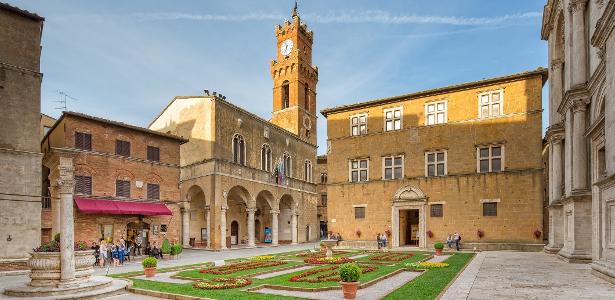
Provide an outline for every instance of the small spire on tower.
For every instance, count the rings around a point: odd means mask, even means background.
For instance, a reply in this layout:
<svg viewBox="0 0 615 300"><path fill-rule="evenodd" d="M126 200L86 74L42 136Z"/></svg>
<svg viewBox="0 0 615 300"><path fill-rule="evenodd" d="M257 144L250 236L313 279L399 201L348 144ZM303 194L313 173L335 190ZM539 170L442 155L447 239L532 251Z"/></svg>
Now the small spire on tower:
<svg viewBox="0 0 615 300"><path fill-rule="evenodd" d="M298 4L296 0L295 0L295 4L291 14L291 18L292 17L298 16Z"/></svg>

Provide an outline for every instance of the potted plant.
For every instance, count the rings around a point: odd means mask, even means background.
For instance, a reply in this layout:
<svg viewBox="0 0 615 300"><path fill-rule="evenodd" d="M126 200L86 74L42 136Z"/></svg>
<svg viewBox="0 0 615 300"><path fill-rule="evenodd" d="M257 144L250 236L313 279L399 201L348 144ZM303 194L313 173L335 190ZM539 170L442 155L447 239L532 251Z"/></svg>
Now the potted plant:
<svg viewBox="0 0 615 300"><path fill-rule="evenodd" d="M153 257L147 257L142 261L143 269L144 267L144 272L146 277L154 277L156 273L157 261L157 259Z"/></svg>
<svg viewBox="0 0 615 300"><path fill-rule="evenodd" d="M170 254L172 259L178 259L180 254L182 253L183 249L183 247L179 244L174 244L171 246L171 250Z"/></svg>
<svg viewBox="0 0 615 300"><path fill-rule="evenodd" d="M162 244L160 248L161 252L165 255L163 257L171 254L171 245L168 239L164 239Z"/></svg>
<svg viewBox="0 0 615 300"><path fill-rule="evenodd" d="M358 282L361 275L361 268L355 263L344 263L339 269L339 273L340 275L342 288L345 299L355 299L358 285Z"/></svg>
<svg viewBox="0 0 615 300"><path fill-rule="evenodd" d="M437 252L434 254L438 256L442 255L442 254L444 247L443 243L439 242L438 242L434 244L435 251Z"/></svg>

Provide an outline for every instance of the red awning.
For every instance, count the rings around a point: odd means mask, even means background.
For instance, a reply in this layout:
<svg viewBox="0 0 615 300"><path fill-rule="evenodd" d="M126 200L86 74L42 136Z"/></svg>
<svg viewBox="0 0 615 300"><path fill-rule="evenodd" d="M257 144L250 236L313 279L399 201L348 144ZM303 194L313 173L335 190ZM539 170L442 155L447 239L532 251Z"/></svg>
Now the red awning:
<svg viewBox="0 0 615 300"><path fill-rule="evenodd" d="M108 214L131 215L172 215L172 211L163 203L134 202L130 201L124 201L108 200L85 198L75 197L75 201L80 212L87 214Z"/></svg>

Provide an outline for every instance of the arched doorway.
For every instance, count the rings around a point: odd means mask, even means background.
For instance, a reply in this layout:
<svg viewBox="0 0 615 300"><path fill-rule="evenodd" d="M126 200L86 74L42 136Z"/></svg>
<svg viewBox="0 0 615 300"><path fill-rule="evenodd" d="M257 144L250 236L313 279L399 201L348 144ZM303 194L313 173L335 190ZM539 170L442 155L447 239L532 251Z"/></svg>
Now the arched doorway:
<svg viewBox="0 0 615 300"><path fill-rule="evenodd" d="M126 239L128 246L132 245L134 250L133 253L141 255L141 254L145 254L144 251L147 247L149 243L149 234L150 226L148 223L141 221L135 221L127 224L126 229Z"/></svg>
<svg viewBox="0 0 615 300"><path fill-rule="evenodd" d="M272 243L271 235L272 221L271 207L271 203L274 203L274 197L269 191L265 190L258 193L255 204L257 209L255 215L259 219L255 221L255 239L257 242ZM264 237L267 235L268 238Z"/></svg>
<svg viewBox="0 0 615 300"><path fill-rule="evenodd" d="M203 189L197 185L193 185L188 189L187 196L190 205L189 208L189 228L182 230L182 236L185 232L188 236L189 244L193 247L211 247L209 226L211 228L211 212L208 212L207 208L209 203L207 201Z"/></svg>
<svg viewBox="0 0 615 300"><path fill-rule="evenodd" d="M239 242L239 224L235 219L231 224L231 244L233 245L237 245Z"/></svg>
<svg viewBox="0 0 615 300"><path fill-rule="evenodd" d="M261 224L260 220L255 220L255 240L258 242L263 242L263 240L261 234Z"/></svg>
<svg viewBox="0 0 615 300"><path fill-rule="evenodd" d="M427 197L419 188L411 186L407 186L398 190L393 197L392 212L392 247L411 246L426 247L426 207Z"/></svg>
<svg viewBox="0 0 615 300"><path fill-rule="evenodd" d="M288 243L292 242L292 215L295 209L295 203L291 196L287 194L282 197L279 204L279 208L280 212L279 214L278 235L279 243Z"/></svg>

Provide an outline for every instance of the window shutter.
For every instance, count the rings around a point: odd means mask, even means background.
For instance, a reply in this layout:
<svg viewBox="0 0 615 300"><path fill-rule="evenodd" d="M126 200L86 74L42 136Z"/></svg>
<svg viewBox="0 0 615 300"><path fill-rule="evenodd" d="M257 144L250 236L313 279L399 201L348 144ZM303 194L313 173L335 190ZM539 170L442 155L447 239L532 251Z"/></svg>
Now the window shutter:
<svg viewBox="0 0 615 300"><path fill-rule="evenodd" d="M160 198L160 189L159 184L149 184L148 182L147 189L147 199L154 199L159 200Z"/></svg>
<svg viewBox="0 0 615 300"><path fill-rule="evenodd" d="M77 132L75 132L75 148L79 149L83 149L83 137L81 133Z"/></svg>
<svg viewBox="0 0 615 300"><path fill-rule="evenodd" d="M130 196L130 181L128 181L116 180L116 196L118 197L122 197L129 198Z"/></svg>

